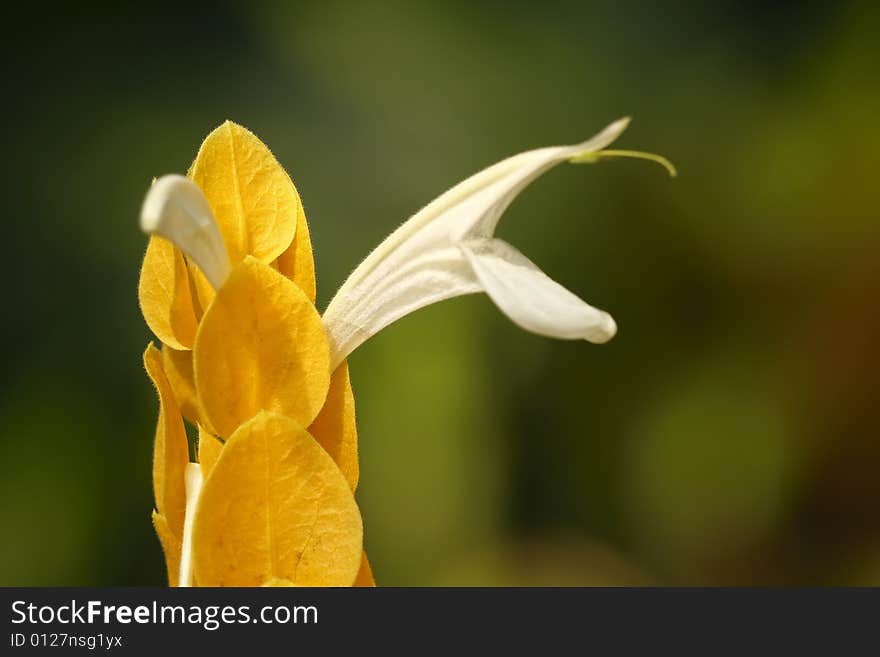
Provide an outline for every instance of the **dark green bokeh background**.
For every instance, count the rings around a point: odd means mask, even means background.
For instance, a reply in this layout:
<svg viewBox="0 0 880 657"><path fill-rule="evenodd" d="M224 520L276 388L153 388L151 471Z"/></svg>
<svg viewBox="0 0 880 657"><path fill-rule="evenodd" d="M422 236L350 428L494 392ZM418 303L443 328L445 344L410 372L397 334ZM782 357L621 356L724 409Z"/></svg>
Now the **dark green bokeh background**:
<svg viewBox="0 0 880 657"><path fill-rule="evenodd" d="M880 584L880 434L878 430L880 193L877 178L880 143L880 13L872 2L780 4L729 1L712 3L248 3L195 12L158 4L65 15L43 10L4 19L3 166L4 234L3 377L0 393L0 585L127 585L163 583L164 565L149 522L151 443L157 404L140 359L149 335L137 307L136 283L146 239L137 228L138 207L153 175L185 171L205 134L227 117L247 126L268 143L300 189L310 222L318 268L320 309L361 257L407 216L461 178L509 154L537 146L581 140L623 114L635 119L618 146L662 152L678 164L681 177L672 181L656 166L627 160L557 169L527 191L511 209L498 232L567 286L616 316L621 333L606 346L551 341L518 331L482 295L448 302L409 316L362 347L350 360L358 403L366 543L380 584Z"/></svg>

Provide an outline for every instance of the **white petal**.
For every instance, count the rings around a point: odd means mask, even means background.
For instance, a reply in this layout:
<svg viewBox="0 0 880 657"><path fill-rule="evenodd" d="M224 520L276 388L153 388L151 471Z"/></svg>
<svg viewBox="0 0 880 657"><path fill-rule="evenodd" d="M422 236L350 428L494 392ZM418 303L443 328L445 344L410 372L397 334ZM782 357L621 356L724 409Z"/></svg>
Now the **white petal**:
<svg viewBox="0 0 880 657"><path fill-rule="evenodd" d="M520 153L495 164L471 176L440 195L394 231L367 256L343 284L336 296L345 296L349 289L367 278L379 265L389 259L395 251L428 225L441 223L448 227L447 231L461 237L470 232L490 237L501 214L520 191L532 181L550 168L576 155L604 148L616 139L627 127L630 118L623 118L614 122L588 140L576 145L551 147Z"/></svg>
<svg viewBox="0 0 880 657"><path fill-rule="evenodd" d="M363 287L355 287L346 299L351 299L352 303L337 302L330 305L322 318L331 349L331 370L335 369L350 353L371 336L400 318L428 305L454 297L478 292L482 289L471 267L458 247L452 245L424 252L408 262L400 270L389 272L380 279L372 277Z"/></svg>
<svg viewBox="0 0 880 657"><path fill-rule="evenodd" d="M465 180L435 199L386 238L352 273L331 301L323 317L324 326L330 340L334 363L340 362L366 339L397 319L417 309L444 299L480 291L481 286L457 245L462 241L480 238L491 238L502 214L521 191L544 172L576 155L601 149L611 143L627 126L629 119L620 119L590 139L577 145L549 147L518 154L489 167Z"/></svg>
<svg viewBox="0 0 880 657"><path fill-rule="evenodd" d="M630 117L624 117L613 122L601 131L586 141L577 146L578 150L576 154L600 150L604 149L616 140L628 126L631 120Z"/></svg>
<svg viewBox="0 0 880 657"><path fill-rule="evenodd" d="M193 181L183 176L172 174L157 179L148 192L143 203L141 213L141 227L146 233L159 235L171 241L196 263L214 288L218 289L230 272L230 262L218 227L209 204L201 190Z"/></svg>
<svg viewBox="0 0 880 657"><path fill-rule="evenodd" d="M195 514L197 510L203 482L203 473L199 463L187 463L185 470L185 482L186 503L181 556L178 587L188 587L192 586L193 565L192 560L192 539Z"/></svg>
<svg viewBox="0 0 880 657"><path fill-rule="evenodd" d="M500 239L485 239L462 243L460 247L470 263L484 290L504 314L520 327L534 333L560 339L581 339L603 344L616 334L616 324L610 315L589 305L574 294L551 279L517 249Z"/></svg>
<svg viewBox="0 0 880 657"><path fill-rule="evenodd" d="M453 238L457 241L471 237L492 237L502 215L512 202L528 185L550 169L574 156L603 149L617 138L629 124L630 118L623 118L614 122L591 138L579 144L545 148L523 153L508 159L461 183L427 207L430 208L448 196L454 204L444 209L445 219L451 227ZM498 176L491 179L482 175L493 170L499 166ZM461 188L468 195L462 196L452 194ZM480 187L476 187L475 182L480 177Z"/></svg>

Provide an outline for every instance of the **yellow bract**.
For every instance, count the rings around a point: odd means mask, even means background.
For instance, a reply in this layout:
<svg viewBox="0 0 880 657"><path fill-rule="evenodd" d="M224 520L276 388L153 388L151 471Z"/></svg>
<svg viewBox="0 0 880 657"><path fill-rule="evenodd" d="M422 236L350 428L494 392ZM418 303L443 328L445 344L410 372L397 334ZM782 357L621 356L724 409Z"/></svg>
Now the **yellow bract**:
<svg viewBox="0 0 880 657"><path fill-rule="evenodd" d="M193 424L198 424L201 420L201 414L199 410L199 403L195 387L193 367L193 356L192 351L180 351L166 346L161 351L164 370L184 418Z"/></svg>
<svg viewBox="0 0 880 657"><path fill-rule="evenodd" d="M190 169L189 176L203 191L211 207L232 265L236 265L248 254L267 264L272 262L291 245L297 228L297 218L302 206L298 195L289 177L263 142L242 126L226 121L208 135Z"/></svg>
<svg viewBox="0 0 880 657"><path fill-rule="evenodd" d="M317 417L309 428L310 432L335 461L347 479L352 490L356 489L359 477L358 448L358 439L355 415L355 404L347 362L343 362L333 373L325 403Z"/></svg>
<svg viewBox="0 0 880 657"><path fill-rule="evenodd" d="M179 578L179 569L180 565L182 544L180 538L172 533L164 516L153 510L152 517L154 528L159 538L166 561L166 565L169 585L173 587L177 586Z"/></svg>
<svg viewBox="0 0 880 657"><path fill-rule="evenodd" d="M207 477L219 457L224 445L220 440L211 434L201 426L199 426L198 451L198 460L201 467L203 477Z"/></svg>
<svg viewBox="0 0 880 657"><path fill-rule="evenodd" d="M376 585L368 559L365 550L362 554L361 564L357 575L353 585L355 587L375 587Z"/></svg>
<svg viewBox="0 0 880 657"><path fill-rule="evenodd" d="M259 586L275 578L306 586L350 586L354 581L362 563L362 526L359 511L347 482L334 462L305 429L288 417L262 412L231 435L203 486L193 532L195 577L202 586Z"/></svg>
<svg viewBox="0 0 880 657"><path fill-rule="evenodd" d="M186 263L182 254L173 244L163 238L154 236L150 238L144 259L138 290L141 309L148 326L163 343L175 349L191 349L195 336L197 323L192 300Z"/></svg>
<svg viewBox="0 0 880 657"><path fill-rule="evenodd" d="M171 533L178 538L182 536L185 506L184 471L189 459L188 445L182 418L162 367L161 353L150 343L146 349L143 359L147 372L158 392L160 405L154 444L153 481L156 511L167 521L167 526Z"/></svg>
<svg viewBox="0 0 880 657"><path fill-rule="evenodd" d="M329 384L329 347L318 312L299 287L270 267L248 256L231 273L203 317L196 337L194 370L196 385L204 415L219 437L226 438L239 426L262 410L280 413L308 426L317 415L325 399Z"/></svg>
<svg viewBox="0 0 880 657"><path fill-rule="evenodd" d="M309 299L314 303L316 298L316 280L314 266L314 261L309 232L304 210L300 201L298 213L295 238L293 242L276 260L276 265L279 271L292 280L303 289Z"/></svg>

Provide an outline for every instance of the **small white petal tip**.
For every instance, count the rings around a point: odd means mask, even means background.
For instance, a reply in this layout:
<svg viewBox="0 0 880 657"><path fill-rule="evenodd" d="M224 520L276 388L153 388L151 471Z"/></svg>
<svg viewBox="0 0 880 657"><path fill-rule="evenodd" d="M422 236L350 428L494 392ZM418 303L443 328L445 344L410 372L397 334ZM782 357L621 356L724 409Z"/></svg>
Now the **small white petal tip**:
<svg viewBox="0 0 880 657"><path fill-rule="evenodd" d="M597 326L584 338L588 341L595 344L603 344L611 340L617 334L617 324L610 314L602 312L602 316Z"/></svg>
<svg viewBox="0 0 880 657"><path fill-rule="evenodd" d="M140 224L143 232L160 236L171 241L195 262L215 289L219 288L231 269L229 258L218 227L209 204L201 190L192 180L178 174L171 174L157 178L147 194L141 209Z"/></svg>

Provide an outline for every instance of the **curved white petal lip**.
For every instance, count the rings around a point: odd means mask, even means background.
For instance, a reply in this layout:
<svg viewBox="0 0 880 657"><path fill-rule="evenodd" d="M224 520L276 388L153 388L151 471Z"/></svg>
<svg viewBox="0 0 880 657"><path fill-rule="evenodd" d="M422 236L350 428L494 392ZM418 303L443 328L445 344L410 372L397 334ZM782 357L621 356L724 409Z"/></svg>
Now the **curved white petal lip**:
<svg viewBox="0 0 880 657"><path fill-rule="evenodd" d="M148 192L142 206L140 220L142 231L163 237L171 241L196 263L214 288L218 289L229 274L230 262L222 237L210 206L201 189L191 179L175 174L168 174L157 179Z"/></svg>
<svg viewBox="0 0 880 657"><path fill-rule="evenodd" d="M526 331L553 338L571 340L581 339L596 343L608 342L616 333L616 324L609 314L588 304L549 277L517 249L500 239L482 239L463 243L459 246L485 292L505 315Z"/></svg>
<svg viewBox="0 0 880 657"><path fill-rule="evenodd" d="M590 139L577 145L549 147L521 153L488 167L445 192L389 235L353 272L332 299L322 318L331 348L331 364L334 368L369 337L403 316L432 303L465 294L485 292L514 323L531 332L561 339L582 339L597 343L608 341L617 332L612 316L591 306L554 281L512 246L493 237L498 221L517 195L539 176L560 163L583 154L600 151L614 141L630 123L628 117L614 122Z"/></svg>

